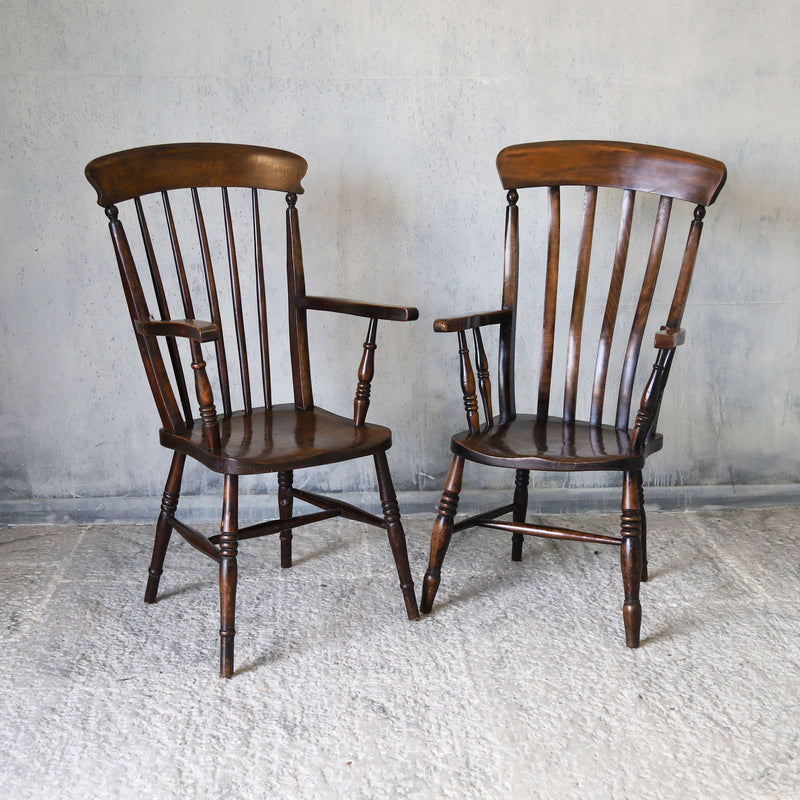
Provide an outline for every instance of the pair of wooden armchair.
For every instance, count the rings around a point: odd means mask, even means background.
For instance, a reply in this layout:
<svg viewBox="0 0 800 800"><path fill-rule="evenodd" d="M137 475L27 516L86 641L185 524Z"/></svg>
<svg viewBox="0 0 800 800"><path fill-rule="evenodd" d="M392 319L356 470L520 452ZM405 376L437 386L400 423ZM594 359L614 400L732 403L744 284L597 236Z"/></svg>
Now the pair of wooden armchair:
<svg viewBox="0 0 800 800"><path fill-rule="evenodd" d="M378 321L417 320L417 309L310 295L306 293L297 206L307 165L299 155L264 147L198 143L145 147L104 156L89 163L85 171L106 213L135 336L161 420L161 444L174 451L157 524L144 602L154 603L172 531L219 564L220 608L220 675L233 674L238 543L245 539L278 533L282 568L292 565L292 530L336 515L386 529L408 618L419 617L402 524L387 460L392 431L367 421ZM713 203L725 181L725 166L718 161L664 148L612 142L568 141L517 145L502 150L496 162L507 196L504 273L499 308L435 321L434 330L457 333L467 429L451 438L453 458L434 526L421 606L430 612L439 583L441 567L453 531L476 525L512 533L511 559L520 560L525 534L620 546L624 591L623 613L628 647L638 647L641 615L639 583L647 579L646 534L641 472L647 456L663 446L655 424L675 349L684 339L681 323L707 205ZM621 538L526 523L529 470L620 472L623 484ZM519 190L542 186L550 218L545 235L540 369L536 401L525 404L535 413L516 413L515 336L519 306ZM336 415L314 405L307 328L307 312L335 312L368 320L357 376L352 419ZM294 402L273 404L271 346L267 299L273 286L262 228L262 209L273 192L285 193L287 325ZM668 312L655 337L656 359L639 407L633 408L634 381L675 200L691 204L689 231ZM293 486L293 470L369 456L374 460L383 517ZM187 455L224 477L220 535L208 537L176 517L184 465ZM465 460L515 471L515 487L510 504L460 521L455 520ZM245 527L238 526L238 476L277 472L279 519ZM596 282L589 279L598 197L607 189L619 189L621 212L614 257ZM562 291L559 280L563 194L574 186L584 187L582 221L577 227L577 261L571 293ZM596 287L605 302L587 408L579 392L581 352L585 351L584 320ZM656 195L654 213L636 216L655 218L644 270L626 269L637 192ZM562 415L551 414L551 386L559 373L555 333L563 316L567 328ZM498 343L497 414L493 414L493 396L482 330L495 329ZM630 309L629 334L621 349L611 345L623 311ZM129 241L117 206L129 205L139 236ZM610 424L603 424L606 394L617 392ZM320 509L314 513L292 514L295 499ZM614 354L620 362L618 384L608 379ZM571 303L568 316L559 313L559 299ZM472 331L474 367L467 332ZM632 302L624 291L635 286Z"/></svg>

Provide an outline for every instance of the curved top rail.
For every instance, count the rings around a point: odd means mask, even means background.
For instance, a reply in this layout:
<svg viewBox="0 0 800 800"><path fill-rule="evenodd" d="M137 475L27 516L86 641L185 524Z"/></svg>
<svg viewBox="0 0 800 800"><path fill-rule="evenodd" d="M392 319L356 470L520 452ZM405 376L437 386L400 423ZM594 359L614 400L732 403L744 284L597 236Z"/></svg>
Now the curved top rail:
<svg viewBox="0 0 800 800"><path fill-rule="evenodd" d="M307 170L307 162L300 156L290 152L266 147L236 144L208 143L177 143L142 147L121 151L96 158L86 166L85 175L97 192L99 205L104 207L140 196L156 192L194 187L209 187L234 186L265 189L297 194L304 193L301 181Z"/></svg>
<svg viewBox="0 0 800 800"><path fill-rule="evenodd" d="M515 189L538 186L576 185L613 187L651 192L707 206L714 202L726 180L726 168L722 162L687 152L655 146L621 142L582 140L565 140L512 145L501 150L497 157L497 167L504 189Z"/></svg>

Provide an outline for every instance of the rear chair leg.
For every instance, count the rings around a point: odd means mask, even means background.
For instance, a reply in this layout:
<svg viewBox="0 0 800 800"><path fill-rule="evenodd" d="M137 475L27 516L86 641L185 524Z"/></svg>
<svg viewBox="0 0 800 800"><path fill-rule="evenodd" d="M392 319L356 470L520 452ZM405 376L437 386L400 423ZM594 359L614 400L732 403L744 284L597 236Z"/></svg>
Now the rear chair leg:
<svg viewBox="0 0 800 800"><path fill-rule="evenodd" d="M417 620L420 616L414 589L408 558L405 534L401 522L399 509L385 451L373 453L384 519L388 536L399 578L407 614L409 620Z"/></svg>
<svg viewBox="0 0 800 800"><path fill-rule="evenodd" d="M422 613L430 613L439 586L441 568L453 531L454 518L458 507L459 497L463 476L464 460L463 456L455 456L448 474L438 509L438 513L432 533L429 565L424 578L421 606Z"/></svg>
<svg viewBox="0 0 800 800"><path fill-rule="evenodd" d="M643 483L640 481L639 489L640 505L641 535L642 567L641 582L648 582L647 542L647 530L646 515L644 503Z"/></svg>
<svg viewBox="0 0 800 800"><path fill-rule="evenodd" d="M238 572L237 563L238 545L237 541L238 523L238 475L225 475L222 519L219 545L220 553L219 579L220 591L220 676L228 678L232 676L234 668L235 605Z"/></svg>
<svg viewBox="0 0 800 800"><path fill-rule="evenodd" d="M278 490L279 516L281 520L291 519L293 511L293 497L292 493L293 477L293 471L278 471ZM291 528L280 532L279 536L280 540L281 568L290 568L292 564L292 540L293 536Z"/></svg>
<svg viewBox="0 0 800 800"><path fill-rule="evenodd" d="M625 472L622 504L621 527L622 538L621 553L621 564L625 599L623 610L627 647L637 648L640 643L641 609L639 598L639 590L643 569L642 553L640 488L641 484L641 472Z"/></svg>
<svg viewBox="0 0 800 800"><path fill-rule="evenodd" d="M513 521L516 523L524 523L526 518L528 499L529 470L521 469L516 469L515 482ZM512 536L512 561L521 561L524 535L520 533L514 533Z"/></svg>
<svg viewBox="0 0 800 800"><path fill-rule="evenodd" d="M172 530L170 519L177 509L185 459L185 453L174 452L168 477L162 498L161 511L157 522L155 538L148 578L144 599L144 603L154 603L156 599L165 556L170 539Z"/></svg>

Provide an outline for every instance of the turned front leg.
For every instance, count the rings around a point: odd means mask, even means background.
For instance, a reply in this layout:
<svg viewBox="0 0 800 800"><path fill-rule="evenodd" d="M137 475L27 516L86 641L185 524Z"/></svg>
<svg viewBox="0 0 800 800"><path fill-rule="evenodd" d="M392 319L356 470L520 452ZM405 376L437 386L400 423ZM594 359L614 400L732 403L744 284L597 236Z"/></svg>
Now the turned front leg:
<svg viewBox="0 0 800 800"><path fill-rule="evenodd" d="M374 459L386 530L397 570L408 619L413 621L419 619L419 610L414 590L414 586L409 565L405 533L401 522L399 509L385 451L379 451L374 454Z"/></svg>
<svg viewBox="0 0 800 800"><path fill-rule="evenodd" d="M192 357L191 366L195 376L195 388L200 410L204 438L208 447L213 450L219 449L221 445L220 440L220 433L211 385L206 372L206 363L203 358L200 342L191 341L190 346Z"/></svg>
<svg viewBox="0 0 800 800"><path fill-rule="evenodd" d="M363 352L358 373L358 382L354 402L354 424L359 427L364 425L370 402L371 382L374 376L374 355L377 347L376 342L377 318L370 319L367 337L363 345Z"/></svg>
<svg viewBox="0 0 800 800"><path fill-rule="evenodd" d="M279 516L281 520L291 519L293 511L293 496L292 492L293 478L293 470L278 472L278 494ZM280 532L279 536L280 540L281 568L288 568L292 567L292 540L293 536L291 528Z"/></svg>
<svg viewBox="0 0 800 800"><path fill-rule="evenodd" d="M640 511L641 505L640 492L641 472L625 472L624 477L621 523L622 542L621 547L621 565L625 598L623 612L627 647L637 648L640 643L641 611L639 591L642 574L641 517Z"/></svg>
<svg viewBox="0 0 800 800"><path fill-rule="evenodd" d="M220 676L228 678L233 675L234 665L235 608L238 573L237 560L238 546L237 542L238 522L238 475L225 475L224 482L223 510L219 545L220 555L219 577L220 593Z"/></svg>
<svg viewBox="0 0 800 800"><path fill-rule="evenodd" d="M441 568L453 531L454 518L457 511L463 475L464 461L463 456L455 456L452 463L438 508L438 513L432 533L429 565L424 578L421 608L422 613L430 613L439 585Z"/></svg>
<svg viewBox="0 0 800 800"><path fill-rule="evenodd" d="M178 505L181 482L185 461L185 454L174 452L172 461L162 500L161 509L156 528L156 532L144 600L145 603L154 603L156 599L165 556L171 535L172 529L170 521L174 515Z"/></svg>

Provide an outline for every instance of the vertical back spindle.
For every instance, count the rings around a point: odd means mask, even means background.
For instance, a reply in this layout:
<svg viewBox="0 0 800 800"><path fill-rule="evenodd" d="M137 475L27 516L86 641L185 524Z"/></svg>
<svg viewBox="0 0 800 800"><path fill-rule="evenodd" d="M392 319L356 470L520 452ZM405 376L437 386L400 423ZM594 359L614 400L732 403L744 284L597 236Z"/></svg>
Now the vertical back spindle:
<svg viewBox="0 0 800 800"><path fill-rule="evenodd" d="M200 242L205 279L212 321L222 328L218 297L205 224L197 189L192 187L191 192L199 240ZM227 363L223 338L219 337L215 343L221 391L223 402L224 415L229 418L232 414Z"/></svg>
<svg viewBox="0 0 800 800"><path fill-rule="evenodd" d="M162 191L162 199L170 241L185 314L186 318L190 319L195 318L194 310L187 278L174 220L169 199L168 192Z"/></svg>
<svg viewBox="0 0 800 800"><path fill-rule="evenodd" d="M222 195L228 260L232 292L232 300L241 377L244 408L245 414L250 414L252 409L249 371L239 275L228 191L226 187L222 187Z"/></svg>
<svg viewBox="0 0 800 800"><path fill-rule="evenodd" d="M583 218L576 270L576 274L569 333L563 411L563 419L568 422L574 421L576 412L578 379L579 371L582 333L590 264L597 196L597 187L587 185L585 189Z"/></svg>
<svg viewBox="0 0 800 800"><path fill-rule="evenodd" d="M608 372L609 359L625 271L627 261L635 198L635 191L626 189L623 196L618 236L608 296L603 320L598 348L593 386L590 419L592 425L602 424L605 389Z"/></svg>
<svg viewBox="0 0 800 800"><path fill-rule="evenodd" d="M267 310L265 281L263 259L263 252L257 189L252 189L252 204L254 247L255 270L256 274L259 333L259 341L261 361L262 382L265 406L269 409L272 405Z"/></svg>
<svg viewBox="0 0 800 800"><path fill-rule="evenodd" d="M629 424L630 408L637 365L643 337L660 268L664 249L672 204L672 198L662 195L659 205L646 269L629 339L622 371L617 409L616 427L621 430L626 430Z"/></svg>
<svg viewBox="0 0 800 800"><path fill-rule="evenodd" d="M541 363L537 410L537 416L544 419L548 416L554 345L560 253L560 187L550 187L548 192L549 206L549 224L547 254L547 266L543 317Z"/></svg>

